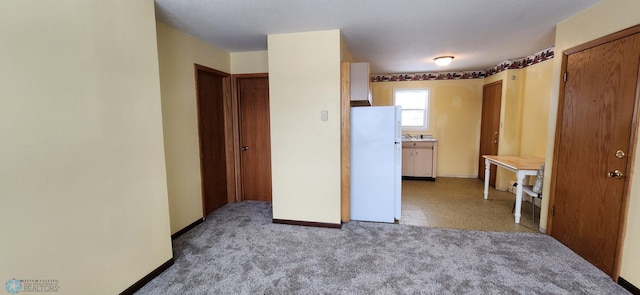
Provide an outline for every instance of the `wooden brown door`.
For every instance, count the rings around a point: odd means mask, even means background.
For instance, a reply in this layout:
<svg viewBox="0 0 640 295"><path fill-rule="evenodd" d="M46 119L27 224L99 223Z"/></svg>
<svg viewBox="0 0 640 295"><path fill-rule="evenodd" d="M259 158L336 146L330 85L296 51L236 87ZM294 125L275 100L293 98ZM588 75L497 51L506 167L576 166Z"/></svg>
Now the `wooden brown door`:
<svg viewBox="0 0 640 295"><path fill-rule="evenodd" d="M219 73L213 72L203 68L196 68L197 84L198 121L199 129L201 170L203 197L203 207L205 216L227 203L227 186L225 148L224 109L224 90L223 82L225 77Z"/></svg>
<svg viewBox="0 0 640 295"><path fill-rule="evenodd" d="M485 162L482 156L485 155L497 155L498 151L498 145L500 121L500 115L502 91L502 81L498 81L490 84L484 85L483 90L482 115L481 120L481 131L478 175L479 179L484 180L485 176ZM490 185L495 187L496 175L496 166L492 165L490 169Z"/></svg>
<svg viewBox="0 0 640 295"><path fill-rule="evenodd" d="M605 272L614 277L617 271L617 258L620 250L619 243L625 195L629 178L612 174L617 170L623 175L627 173L629 154L632 150L631 142L638 75L640 52L640 34L636 34L571 54L566 57L566 80L564 88L564 97L560 103L555 151L556 155L554 166L555 187L553 186L551 235Z"/></svg>
<svg viewBox="0 0 640 295"><path fill-rule="evenodd" d="M241 200L248 200L271 201L272 195L270 124L269 101L269 82L266 74L257 76L239 77L237 81L238 106L239 112L240 142L241 149L240 153L241 181Z"/></svg>

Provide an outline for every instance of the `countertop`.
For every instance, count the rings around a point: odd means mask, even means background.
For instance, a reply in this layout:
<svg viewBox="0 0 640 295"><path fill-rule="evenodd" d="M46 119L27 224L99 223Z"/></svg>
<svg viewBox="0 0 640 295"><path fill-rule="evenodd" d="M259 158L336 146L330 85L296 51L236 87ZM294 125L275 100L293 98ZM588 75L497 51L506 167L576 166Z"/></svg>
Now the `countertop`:
<svg viewBox="0 0 640 295"><path fill-rule="evenodd" d="M428 137L422 138L416 137L410 138L402 137L402 142L434 142L438 141L434 138Z"/></svg>

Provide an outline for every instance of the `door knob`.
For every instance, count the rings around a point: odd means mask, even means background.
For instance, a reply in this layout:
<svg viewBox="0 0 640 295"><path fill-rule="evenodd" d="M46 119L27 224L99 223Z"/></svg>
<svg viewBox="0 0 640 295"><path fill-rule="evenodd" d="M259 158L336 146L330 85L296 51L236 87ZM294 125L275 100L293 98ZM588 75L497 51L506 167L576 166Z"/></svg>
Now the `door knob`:
<svg viewBox="0 0 640 295"><path fill-rule="evenodd" d="M243 146L242 148L241 146L241 151L247 151L248 150L248 146Z"/></svg>
<svg viewBox="0 0 640 295"><path fill-rule="evenodd" d="M614 170L616 171L608 172L607 175L610 178L614 178L619 179L625 176L624 175L620 170Z"/></svg>
<svg viewBox="0 0 640 295"><path fill-rule="evenodd" d="M493 140L492 143L493 144L497 144L497 140Z"/></svg>

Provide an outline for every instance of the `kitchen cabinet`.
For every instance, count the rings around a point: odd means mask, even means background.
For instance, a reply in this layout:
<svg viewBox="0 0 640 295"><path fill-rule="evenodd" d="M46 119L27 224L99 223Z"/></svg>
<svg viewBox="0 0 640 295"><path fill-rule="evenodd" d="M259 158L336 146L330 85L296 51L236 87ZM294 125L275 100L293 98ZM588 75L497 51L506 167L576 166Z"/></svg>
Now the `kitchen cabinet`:
<svg viewBox="0 0 640 295"><path fill-rule="evenodd" d="M351 106L372 106L372 100L370 88L370 72L369 63L363 62L359 63L350 63L350 98Z"/></svg>
<svg viewBox="0 0 640 295"><path fill-rule="evenodd" d="M435 179L436 175L437 141L409 141L407 142L403 142L402 155L402 177L411 177Z"/></svg>

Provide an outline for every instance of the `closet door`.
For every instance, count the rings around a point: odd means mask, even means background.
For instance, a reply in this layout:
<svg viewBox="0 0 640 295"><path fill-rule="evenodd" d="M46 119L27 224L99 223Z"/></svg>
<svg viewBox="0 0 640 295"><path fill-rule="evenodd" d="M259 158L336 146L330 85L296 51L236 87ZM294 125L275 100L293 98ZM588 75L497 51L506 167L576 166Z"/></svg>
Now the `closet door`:
<svg viewBox="0 0 640 295"><path fill-rule="evenodd" d="M483 90L482 116L481 119L481 129L480 148L478 174L479 179L484 180L485 174L485 163L483 155L497 155L498 151L498 145L500 121L500 114L502 90L502 81L498 81L490 84L484 85ZM489 185L495 187L497 165L491 165Z"/></svg>
<svg viewBox="0 0 640 295"><path fill-rule="evenodd" d="M633 146L635 125L634 121L640 56L640 34L635 34L566 55L566 79L563 96L559 104L553 173L556 183L552 187L550 234L555 238L611 276L617 278L620 250L620 239L623 226L630 178L628 174Z"/></svg>
<svg viewBox="0 0 640 295"><path fill-rule="evenodd" d="M245 75L237 77L237 91L239 115L241 185L240 200L272 201L271 153L269 99L269 81L267 75Z"/></svg>

